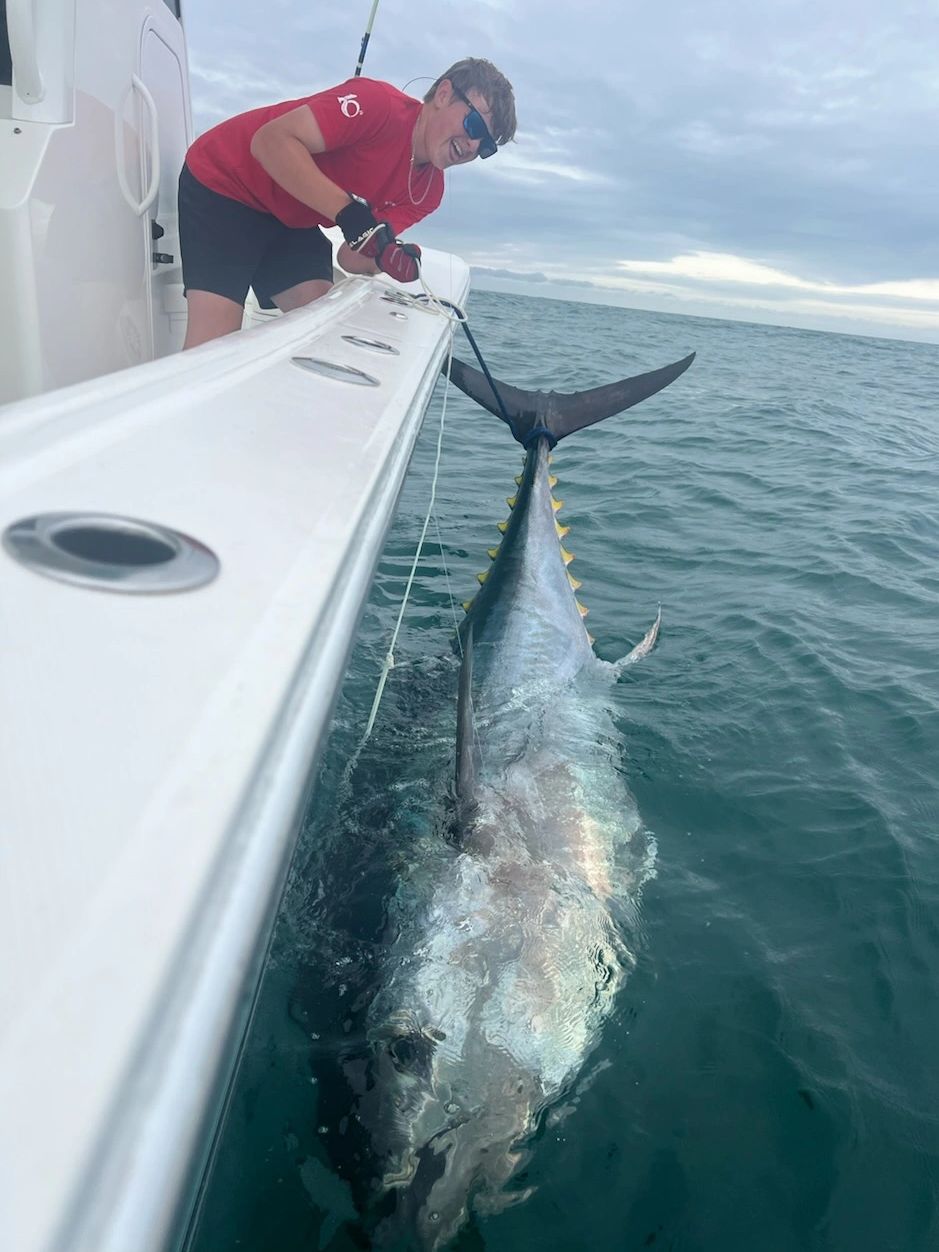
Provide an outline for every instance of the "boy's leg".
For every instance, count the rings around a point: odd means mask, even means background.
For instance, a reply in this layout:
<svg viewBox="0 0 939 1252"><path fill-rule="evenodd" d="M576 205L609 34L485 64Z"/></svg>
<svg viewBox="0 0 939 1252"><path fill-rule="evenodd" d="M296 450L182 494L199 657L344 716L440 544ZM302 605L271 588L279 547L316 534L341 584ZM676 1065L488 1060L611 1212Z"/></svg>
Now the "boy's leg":
<svg viewBox="0 0 939 1252"><path fill-rule="evenodd" d="M186 295L188 310L187 328L183 351L241 329L244 310L242 305L223 296L199 290L187 290Z"/></svg>
<svg viewBox="0 0 939 1252"><path fill-rule="evenodd" d="M243 306L254 270L273 240L286 229L274 218L212 191L197 180L185 164L179 182L179 230L185 291L188 307L188 322L184 350L240 329L243 318Z"/></svg>
<svg viewBox="0 0 939 1252"><path fill-rule="evenodd" d="M285 312L301 307L323 296L333 285L332 244L319 228L288 228L284 227L266 251L252 278L252 285L262 308L276 306Z"/></svg>
<svg viewBox="0 0 939 1252"><path fill-rule="evenodd" d="M277 307L284 313L306 305L326 294L333 286L332 282L321 279L312 279L298 284L282 292L275 294L272 298Z"/></svg>

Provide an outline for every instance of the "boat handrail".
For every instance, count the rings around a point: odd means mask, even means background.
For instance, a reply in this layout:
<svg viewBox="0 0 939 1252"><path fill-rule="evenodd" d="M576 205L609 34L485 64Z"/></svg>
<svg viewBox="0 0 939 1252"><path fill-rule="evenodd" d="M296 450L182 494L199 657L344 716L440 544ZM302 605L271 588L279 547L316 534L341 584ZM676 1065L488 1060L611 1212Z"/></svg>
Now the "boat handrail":
<svg viewBox="0 0 939 1252"><path fill-rule="evenodd" d="M137 74L132 74L130 83L123 94L120 108L115 112L115 139L117 150L117 172L121 191L128 204L137 216L142 216L153 204L158 194L160 176L159 127L156 104L148 88ZM149 184L143 197L138 203L127 181L124 142L124 107L129 94L137 92L145 103L149 115L150 127L151 171Z"/></svg>

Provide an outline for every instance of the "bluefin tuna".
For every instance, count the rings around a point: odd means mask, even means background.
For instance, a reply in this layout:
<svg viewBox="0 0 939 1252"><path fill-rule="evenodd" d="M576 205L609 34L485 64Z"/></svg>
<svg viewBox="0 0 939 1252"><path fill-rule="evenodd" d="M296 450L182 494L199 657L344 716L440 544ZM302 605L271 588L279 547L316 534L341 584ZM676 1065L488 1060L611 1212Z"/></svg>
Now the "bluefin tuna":
<svg viewBox="0 0 939 1252"><path fill-rule="evenodd" d="M611 711L611 686L623 669L652 650L659 633L660 614L636 648L617 663L600 661L587 632L555 499L551 449L559 439L643 400L678 377L692 363L693 354L673 366L572 396L519 391L455 361L452 381L507 423L527 453L502 539L459 633L462 661L459 681L456 779L457 835L402 883L394 904L386 976L370 1011L371 1072L357 1109L381 1161L384 1187L397 1190L394 1246L441 1249L455 1236L471 1212L497 1211L528 1193L514 1180L540 1121L573 1087L635 959L640 887L652 872L655 842L645 833L624 780Z"/></svg>

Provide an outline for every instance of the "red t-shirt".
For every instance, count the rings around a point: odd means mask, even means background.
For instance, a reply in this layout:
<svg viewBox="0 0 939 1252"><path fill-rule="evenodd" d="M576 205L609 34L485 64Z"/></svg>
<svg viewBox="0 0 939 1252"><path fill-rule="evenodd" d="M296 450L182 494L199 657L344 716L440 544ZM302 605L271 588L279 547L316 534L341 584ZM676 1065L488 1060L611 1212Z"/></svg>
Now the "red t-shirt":
<svg viewBox="0 0 939 1252"><path fill-rule="evenodd" d="M313 157L320 170L346 192L365 198L379 221L388 221L397 235L438 207L444 191L444 174L429 164L411 170L412 138L422 103L384 82L355 77L337 86L309 97L255 109L222 122L198 138L188 150L186 161L193 175L211 190L275 217L289 227L333 226L333 222L284 191L249 152L252 137L263 124L304 104L312 110L327 148Z"/></svg>

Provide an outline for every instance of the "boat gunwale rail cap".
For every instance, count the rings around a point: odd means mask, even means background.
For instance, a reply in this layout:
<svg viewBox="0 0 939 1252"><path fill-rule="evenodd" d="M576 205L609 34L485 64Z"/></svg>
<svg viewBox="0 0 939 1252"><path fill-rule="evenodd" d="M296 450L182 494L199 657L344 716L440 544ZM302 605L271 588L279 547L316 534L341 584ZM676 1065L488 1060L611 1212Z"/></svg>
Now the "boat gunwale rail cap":
<svg viewBox="0 0 939 1252"><path fill-rule="evenodd" d="M221 568L218 556L199 540L164 525L124 515L86 511L60 511L34 515L16 521L6 528L1 539L6 552L26 568L49 578L90 589L133 594L159 594L194 590L213 581Z"/></svg>

